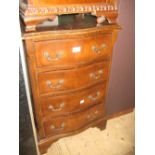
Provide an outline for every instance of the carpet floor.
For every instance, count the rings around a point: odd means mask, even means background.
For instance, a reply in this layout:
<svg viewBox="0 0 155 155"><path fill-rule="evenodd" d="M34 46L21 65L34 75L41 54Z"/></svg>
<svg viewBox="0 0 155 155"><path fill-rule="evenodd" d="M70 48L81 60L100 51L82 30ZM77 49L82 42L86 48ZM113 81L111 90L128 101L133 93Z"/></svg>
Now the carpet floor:
<svg viewBox="0 0 155 155"><path fill-rule="evenodd" d="M134 155L135 145L135 130L134 132L135 125L134 121L135 115L134 111L125 115L109 120L108 120L106 129L101 131L97 128L90 128L76 135L63 138L52 144L48 151L45 155Z"/></svg>

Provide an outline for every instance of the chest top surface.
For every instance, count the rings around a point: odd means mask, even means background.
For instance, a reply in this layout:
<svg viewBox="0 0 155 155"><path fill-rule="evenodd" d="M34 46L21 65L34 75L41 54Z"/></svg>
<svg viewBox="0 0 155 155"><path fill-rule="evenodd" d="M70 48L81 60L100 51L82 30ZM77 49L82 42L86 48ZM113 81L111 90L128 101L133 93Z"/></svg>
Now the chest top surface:
<svg viewBox="0 0 155 155"><path fill-rule="evenodd" d="M35 32L25 32L23 28L23 39L32 39L36 40L42 38L46 38L50 37L52 39L53 36L53 39L58 37L67 38L74 36L82 35L82 37L86 37L84 36L86 35L103 32L109 32L114 29L120 29L120 26L117 24L109 24L107 20L103 23L101 24L97 24L96 19L96 17L89 14L87 14L82 18L75 15L60 15L58 18L58 24L56 25L49 25L51 24L46 25L42 24L38 25Z"/></svg>

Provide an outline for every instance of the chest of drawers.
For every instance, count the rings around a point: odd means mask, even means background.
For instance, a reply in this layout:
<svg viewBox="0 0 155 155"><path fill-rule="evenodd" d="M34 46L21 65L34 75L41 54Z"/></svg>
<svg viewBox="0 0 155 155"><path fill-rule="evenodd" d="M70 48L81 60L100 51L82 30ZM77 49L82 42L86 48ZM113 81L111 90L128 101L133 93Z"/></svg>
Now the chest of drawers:
<svg viewBox="0 0 155 155"><path fill-rule="evenodd" d="M65 29L54 27L50 28L50 30L42 31L41 29L35 32L29 33L24 33L23 37L25 45L25 51L29 73L32 92L33 103L36 125L38 133L38 143L41 153L46 152L48 147L55 141L62 137L78 133L90 127L100 127L101 129L105 127L106 121L105 117L106 111L105 102L110 72L110 67L112 60L112 50L120 27L116 24L112 25L102 25L99 27L92 25L94 17L92 18L90 23L86 25L84 22L79 26L75 28L71 25ZM83 24L86 28L81 28ZM88 19L86 16L84 20Z"/></svg>

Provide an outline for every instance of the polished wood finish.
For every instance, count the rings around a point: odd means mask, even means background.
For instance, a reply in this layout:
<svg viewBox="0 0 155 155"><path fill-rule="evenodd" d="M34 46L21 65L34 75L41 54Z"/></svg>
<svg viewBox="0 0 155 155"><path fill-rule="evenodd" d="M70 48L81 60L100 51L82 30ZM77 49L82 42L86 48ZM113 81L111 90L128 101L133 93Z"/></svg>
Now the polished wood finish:
<svg viewBox="0 0 155 155"><path fill-rule="evenodd" d="M25 44L26 54L31 84L34 106L34 111L36 118L36 123L38 134L38 144L41 152L44 153L52 143L62 137L80 132L87 128L96 126L102 129L105 127L106 121L106 109L105 102L108 85L110 70L112 59L112 50L120 27L116 24L110 25L106 23L99 26L94 26L96 22L92 16L85 16L85 18L78 21L82 23L77 26L74 25L74 18L68 22L68 27L72 27L73 29L62 28L66 24L47 28L38 28L36 32L29 33L25 32L23 33L23 37ZM62 54L56 54L60 52Z"/></svg>
<svg viewBox="0 0 155 155"><path fill-rule="evenodd" d="M51 65L58 68L62 66L66 66L66 68L71 65L75 65L85 63L99 59L103 58L107 56L111 55L111 41L112 35L107 33L107 34L102 35L102 34L95 36L87 37L83 38L79 38L60 40L52 40L42 41L34 43L34 45L36 57L37 66L40 67Z"/></svg>
<svg viewBox="0 0 155 155"><path fill-rule="evenodd" d="M83 89L83 90L79 92L79 91L72 93L68 93L64 95L51 96L45 97L41 97L41 102L42 112L44 117L50 116L54 116L67 115L71 114L75 112L78 112L92 106L97 104L99 102L103 102L105 99L105 94L106 82L103 82L85 89Z"/></svg>
<svg viewBox="0 0 155 155"><path fill-rule="evenodd" d="M49 19L53 20L54 19L56 15L65 14L85 13L91 13L96 15L97 16L103 16L107 18L110 23L116 23L116 21L118 14L118 4L119 6L118 0L94 0L90 1L86 0L57 0L59 1L53 0L21 0L20 3L20 14L21 18L25 25L26 31L35 31L38 24L43 21ZM36 17L36 21L35 19Z"/></svg>
<svg viewBox="0 0 155 155"><path fill-rule="evenodd" d="M105 116L105 109L104 104L100 104L92 107L87 110L82 111L66 117L65 116L61 116L54 118L50 117L52 118L48 121L44 122L45 135L48 136L54 136L61 133L61 134L75 131L81 128L95 120Z"/></svg>
<svg viewBox="0 0 155 155"><path fill-rule="evenodd" d="M58 92L59 93L66 91L77 89L78 89L81 87L85 87L91 85L100 81L106 80L108 76L108 70L109 68L108 63L99 63L97 64L79 68L77 69L65 70L48 72L44 73L40 73L38 74L39 92L42 96L42 94L54 93L54 94ZM82 74L84 73L85 75ZM81 80L78 80L79 79Z"/></svg>
<svg viewBox="0 0 155 155"><path fill-rule="evenodd" d="M64 5L69 4L67 5L74 4L84 4L89 3L87 4L96 3L104 3L107 1L105 0L91 0L93 1L87 0L38 0L38 4L41 5L45 6L46 5L50 6L51 5ZM37 0L36 3L37 5Z"/></svg>

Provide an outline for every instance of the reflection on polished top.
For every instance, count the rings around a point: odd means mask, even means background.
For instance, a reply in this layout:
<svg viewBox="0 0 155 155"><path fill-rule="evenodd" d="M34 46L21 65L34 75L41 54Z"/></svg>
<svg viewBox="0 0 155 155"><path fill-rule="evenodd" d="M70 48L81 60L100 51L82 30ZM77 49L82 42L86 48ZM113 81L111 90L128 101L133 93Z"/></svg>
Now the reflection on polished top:
<svg viewBox="0 0 155 155"><path fill-rule="evenodd" d="M49 23L53 21L49 21L48 26L43 23L41 23L36 27L36 31L32 32L25 32L23 28L22 32L23 30L23 38L32 36L33 34L33 37L41 33L43 34L52 33L65 33L69 31L69 33L71 33L77 31L81 31L79 32L85 31L91 29L97 29L95 30L110 28L111 26L115 28L119 28L121 27L117 24L109 24L107 20L106 20L102 23L101 24L97 24L96 17L89 14L85 14L83 17L77 14L73 14L75 15L62 15L58 16L58 24L56 25L49 24Z"/></svg>
<svg viewBox="0 0 155 155"><path fill-rule="evenodd" d="M38 31L53 30L74 30L79 29L92 28L97 26L96 17L89 14L87 14L82 17L82 14L81 16L79 15L60 15L58 18L58 23L60 23L56 26L52 26L44 27L40 25L39 25L37 29ZM101 26L108 25L107 19L105 22L100 25Z"/></svg>

